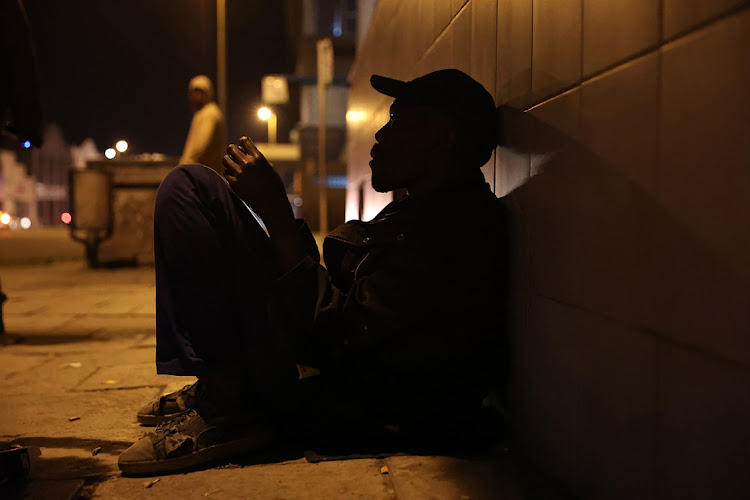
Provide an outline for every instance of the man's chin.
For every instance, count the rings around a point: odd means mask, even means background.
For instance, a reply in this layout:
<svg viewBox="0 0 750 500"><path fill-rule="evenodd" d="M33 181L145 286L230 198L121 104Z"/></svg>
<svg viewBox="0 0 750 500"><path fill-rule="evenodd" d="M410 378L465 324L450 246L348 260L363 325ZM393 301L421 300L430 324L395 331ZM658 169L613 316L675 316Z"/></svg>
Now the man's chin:
<svg viewBox="0 0 750 500"><path fill-rule="evenodd" d="M371 182L372 187L376 192L383 193L391 192L394 188L386 183L372 177Z"/></svg>

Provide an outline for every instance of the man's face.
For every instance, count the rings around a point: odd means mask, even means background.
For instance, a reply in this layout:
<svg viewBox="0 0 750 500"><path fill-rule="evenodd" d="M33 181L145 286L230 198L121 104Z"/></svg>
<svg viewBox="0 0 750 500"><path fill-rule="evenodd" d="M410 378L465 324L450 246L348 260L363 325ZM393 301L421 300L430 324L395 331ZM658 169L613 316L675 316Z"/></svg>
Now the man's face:
<svg viewBox="0 0 750 500"><path fill-rule="evenodd" d="M197 110L201 108L205 103L206 97L206 93L202 89L194 88L188 91L188 98L192 109Z"/></svg>
<svg viewBox="0 0 750 500"><path fill-rule="evenodd" d="M395 103L391 107L390 120L375 135L376 143L371 150L372 159L369 163L372 171L372 187L379 192L386 192L401 188L406 188L421 181L425 176L431 176L436 154L445 149L444 142L449 121L440 111L426 106L401 105Z"/></svg>

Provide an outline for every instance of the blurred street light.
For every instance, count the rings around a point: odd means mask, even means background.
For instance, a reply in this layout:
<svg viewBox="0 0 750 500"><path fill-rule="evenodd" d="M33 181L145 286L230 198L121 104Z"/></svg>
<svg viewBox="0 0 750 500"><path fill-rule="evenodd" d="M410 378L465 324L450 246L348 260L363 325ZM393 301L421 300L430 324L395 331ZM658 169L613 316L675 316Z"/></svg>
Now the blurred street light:
<svg viewBox="0 0 750 500"><path fill-rule="evenodd" d="M118 152L122 153L126 152L128 148L128 142L124 140L120 140L115 144L115 148Z"/></svg>
<svg viewBox="0 0 750 500"><path fill-rule="evenodd" d="M117 151L113 148L108 148L105 152L104 154L107 159L114 159L117 154Z"/></svg>
<svg viewBox="0 0 750 500"><path fill-rule="evenodd" d="M257 114L260 119L268 122L268 143L276 143L277 129L277 118L270 108L266 107L263 107L258 110Z"/></svg>
<svg viewBox="0 0 750 500"><path fill-rule="evenodd" d="M264 121L268 120L272 115L273 114L270 109L266 107L263 107L259 109L257 113L259 118Z"/></svg>
<svg viewBox="0 0 750 500"><path fill-rule="evenodd" d="M354 110L349 110L346 114L346 118L347 122L357 122L362 121L364 120L366 116L364 111Z"/></svg>

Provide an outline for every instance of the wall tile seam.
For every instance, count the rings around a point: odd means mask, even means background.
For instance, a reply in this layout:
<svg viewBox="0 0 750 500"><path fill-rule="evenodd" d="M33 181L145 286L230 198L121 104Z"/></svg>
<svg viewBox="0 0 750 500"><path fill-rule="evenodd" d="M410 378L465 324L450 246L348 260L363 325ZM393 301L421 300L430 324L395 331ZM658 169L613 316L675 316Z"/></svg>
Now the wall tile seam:
<svg viewBox="0 0 750 500"><path fill-rule="evenodd" d="M529 52L529 74L527 94L529 100L533 94L533 86L534 64L534 56L533 58L534 50L534 6L535 2L531 1L531 6L530 19L531 25L530 29ZM529 164L529 174L531 177L531 164ZM532 105L530 105L528 109L531 109ZM499 16L498 18L498 24L499 22Z"/></svg>
<svg viewBox="0 0 750 500"><path fill-rule="evenodd" d="M605 76L609 73L613 73L627 65L634 63L640 59L644 59L649 56L660 51L661 45L655 45L646 48L634 54L627 58L614 63L599 70L573 84L564 87L556 93L531 103L528 108L522 111L527 112L539 107L591 82Z"/></svg>
<svg viewBox="0 0 750 500"><path fill-rule="evenodd" d="M663 367L663 351L666 344L658 344L655 348L655 365L654 376L655 408L656 412L654 424L654 436L665 436L664 432L667 427L665 424L665 415L663 409L664 404ZM664 439L653 439L653 451L654 466L651 474L650 483L652 493L654 499L659 499L660 481L664 474L664 464L661 462L665 452L668 448Z"/></svg>
<svg viewBox="0 0 750 500"><path fill-rule="evenodd" d="M537 294L534 292L535 288L533 273L529 270L533 269L532 265L534 258L531 252L523 252L526 267L522 269L524 275L524 283L526 294L525 306L524 311L522 327L524 332L528 332L530 328L533 309L531 297ZM529 226L522 206L518 205L517 207L523 230L524 239L522 250L530 248L532 239L531 235L532 233L530 226ZM531 161L529 156L528 160L529 168L529 177L531 174Z"/></svg>
<svg viewBox="0 0 750 500"><path fill-rule="evenodd" d="M415 62L413 65L413 68L419 66L430 52L438 43L442 38L446 36L449 29L456 21L463 11L471 4L471 0L468 0L462 7L454 16L443 29L436 37L423 53Z"/></svg>
<svg viewBox="0 0 750 500"><path fill-rule="evenodd" d="M593 316L601 320L621 326L644 337L652 338L677 349L694 354L718 363L731 366L735 369L742 371L745 375L750 376L750 363L729 357L719 352L685 341L679 340L668 334L651 328L623 321L612 316L584 307L584 306L542 294L532 289L531 294L536 297L550 301L562 306L570 308Z"/></svg>
<svg viewBox="0 0 750 500"><path fill-rule="evenodd" d="M585 17L585 4L586 0L581 0L581 15L580 38L580 46L579 50L580 54L580 61L579 74L582 82L585 78L584 65L584 55L585 23L584 25Z"/></svg>
<svg viewBox="0 0 750 500"><path fill-rule="evenodd" d="M660 27L661 38L663 38L662 45L668 44L685 37L689 36L706 28L712 25L723 21L736 15L738 15L745 10L750 10L750 0L745 0L745 2L740 4L720 13L706 19L697 24L680 31L669 37L664 39L663 36L663 18L662 16ZM662 9L664 0L661 1Z"/></svg>
<svg viewBox="0 0 750 500"><path fill-rule="evenodd" d="M664 39L664 13L665 7L664 5L666 0L660 0L657 9L657 15L658 19L657 20L658 24L657 28L658 34L658 43L662 44Z"/></svg>
<svg viewBox="0 0 750 500"><path fill-rule="evenodd" d="M497 87L498 48L498 37L497 33L498 25L499 2L495 0L494 5L495 9L494 20L495 25L494 48L493 52L494 56L494 67L495 65L493 88ZM498 184L498 174L499 164L497 151L498 145L493 152L492 157L493 166L492 170L493 174L492 191L496 196ZM471 41L470 45L473 50L474 45L474 38L476 33L474 29L473 22L474 12L472 12L472 20ZM473 0L469 0L464 7L466 7ZM494 91L492 91L493 96L493 103L495 100Z"/></svg>
<svg viewBox="0 0 750 500"><path fill-rule="evenodd" d="M378 12L382 11L382 9L378 9L376 3L376 7L369 25L367 34L360 47L356 48L353 62L346 76L347 81L351 84L356 78L356 75L360 70L358 61L363 60L369 61L373 59L373 54L369 53L371 52L370 46L376 42L372 41L373 37L374 27L379 19ZM403 2L398 2L396 7L393 12L393 18L395 19L400 9L402 8Z"/></svg>
<svg viewBox="0 0 750 500"><path fill-rule="evenodd" d="M531 105L526 109L522 111L529 112L534 111L544 105L548 103L573 92L577 90L582 87L582 83L578 83L573 85L569 86L557 93L550 97L546 98L539 102Z"/></svg>
<svg viewBox="0 0 750 500"><path fill-rule="evenodd" d="M663 166L661 156L662 144L663 96L663 52L661 48L657 51L656 72L656 123L655 138L656 144L654 176L654 190L659 199L663 199L661 189L661 181Z"/></svg>
<svg viewBox="0 0 750 500"><path fill-rule="evenodd" d="M750 0L748 2L723 14L716 16L709 21L702 23L683 32L678 36L673 37L649 46L631 55L626 58L615 62L596 71L576 82L564 87L555 93L533 102L524 111L530 111L559 97L583 85L617 70L624 66L646 57L656 52L660 52L665 46L697 33L713 24L718 23L739 13L744 10L750 10ZM533 74L533 58L532 60L531 70Z"/></svg>

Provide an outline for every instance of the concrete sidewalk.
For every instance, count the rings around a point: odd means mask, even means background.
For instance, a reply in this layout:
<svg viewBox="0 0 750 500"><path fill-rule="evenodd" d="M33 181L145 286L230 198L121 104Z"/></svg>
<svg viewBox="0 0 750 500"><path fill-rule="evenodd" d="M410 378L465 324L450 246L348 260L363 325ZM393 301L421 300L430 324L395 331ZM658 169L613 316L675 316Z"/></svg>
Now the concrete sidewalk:
<svg viewBox="0 0 750 500"><path fill-rule="evenodd" d="M151 478L122 478L117 468L117 455L145 433L135 420L135 411L147 400L193 380L155 374L154 289L153 269L88 270L82 261L2 268L3 289L10 297L4 308L7 334L0 345L0 441L40 447L43 454L32 462L31 480L14 492L0 485L0 498L160 498L165 499L214 498L346 498L421 499L425 498L492 499L549 498L549 490L538 481L519 472L507 452L482 460L445 457L408 456L310 463L301 455L274 456L267 454L239 458L233 463L202 471Z"/></svg>

